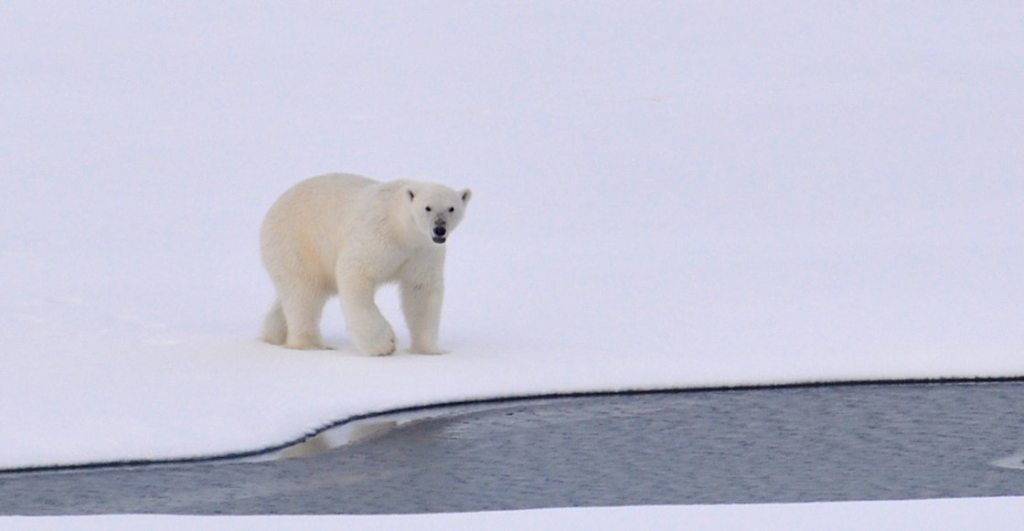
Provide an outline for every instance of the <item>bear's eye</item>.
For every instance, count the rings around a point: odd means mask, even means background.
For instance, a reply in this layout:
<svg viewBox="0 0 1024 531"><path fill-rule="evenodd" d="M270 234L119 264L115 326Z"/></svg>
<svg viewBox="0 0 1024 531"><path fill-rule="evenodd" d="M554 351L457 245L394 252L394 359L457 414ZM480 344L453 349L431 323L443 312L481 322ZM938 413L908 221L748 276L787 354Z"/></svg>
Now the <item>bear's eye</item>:
<svg viewBox="0 0 1024 531"><path fill-rule="evenodd" d="M455 207L451 207L447 210L451 213L453 213L455 209L453 208Z"/></svg>
<svg viewBox="0 0 1024 531"><path fill-rule="evenodd" d="M431 212L432 210L430 206L426 206L428 207L425 207L425 209L427 212Z"/></svg>

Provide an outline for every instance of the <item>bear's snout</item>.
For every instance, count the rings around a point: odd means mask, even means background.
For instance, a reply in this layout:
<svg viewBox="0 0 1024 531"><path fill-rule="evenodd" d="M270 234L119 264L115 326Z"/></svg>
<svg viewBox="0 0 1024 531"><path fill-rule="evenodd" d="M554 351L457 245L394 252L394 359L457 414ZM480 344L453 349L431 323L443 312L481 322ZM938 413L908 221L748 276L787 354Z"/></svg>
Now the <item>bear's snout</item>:
<svg viewBox="0 0 1024 531"><path fill-rule="evenodd" d="M432 241L439 244L443 244L446 240L446 236L447 232L445 226L436 226L433 230Z"/></svg>

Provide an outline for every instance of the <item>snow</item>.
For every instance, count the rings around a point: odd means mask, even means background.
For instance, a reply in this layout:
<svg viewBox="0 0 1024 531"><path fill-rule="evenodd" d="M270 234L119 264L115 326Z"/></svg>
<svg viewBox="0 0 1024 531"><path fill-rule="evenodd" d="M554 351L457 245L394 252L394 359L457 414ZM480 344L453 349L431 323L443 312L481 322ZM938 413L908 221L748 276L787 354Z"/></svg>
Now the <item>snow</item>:
<svg viewBox="0 0 1024 531"><path fill-rule="evenodd" d="M1024 168L1021 164L1024 79L1024 8L1013 4L636 3L615 5L445 2L443 6L412 2L348 3L85 4L9 2L0 7L0 198L0 343L4 346L0 377L0 468L211 455L268 447L351 415L441 401L538 393L872 379L1024 375ZM421 177L475 190L466 220L450 241L441 356L360 357L345 337L337 304L329 304L323 327L332 351L293 353L254 340L273 294L257 257L257 226L273 199L296 180L328 171L352 171L383 179ZM393 288L378 296L395 329L403 328Z"/></svg>
<svg viewBox="0 0 1024 531"><path fill-rule="evenodd" d="M583 529L632 529L671 530L680 529L733 530L785 529L794 531L826 529L845 530L903 530L908 529L957 530L982 528L996 530L1019 529L1019 511L1024 498L1007 497L906 501L840 502L796 504L612 507L418 515L209 517L141 515L125 516L51 517L22 518L0 517L0 527L19 531L42 531L56 529L96 530L113 531L124 529L176 530L185 528L199 530L212 529L228 531L238 529L311 530L329 529L376 530L525 529L548 530Z"/></svg>

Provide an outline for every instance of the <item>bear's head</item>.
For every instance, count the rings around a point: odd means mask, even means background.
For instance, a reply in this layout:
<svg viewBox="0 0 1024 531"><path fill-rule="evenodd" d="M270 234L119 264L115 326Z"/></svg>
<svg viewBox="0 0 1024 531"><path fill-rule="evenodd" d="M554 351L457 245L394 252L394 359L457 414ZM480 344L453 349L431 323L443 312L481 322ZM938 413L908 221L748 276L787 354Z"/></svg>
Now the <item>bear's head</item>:
<svg viewBox="0 0 1024 531"><path fill-rule="evenodd" d="M471 191L467 189L456 191L440 184L424 183L411 183L405 190L406 203L417 231L437 244L444 244L449 236L460 222L464 215L466 207L471 196Z"/></svg>

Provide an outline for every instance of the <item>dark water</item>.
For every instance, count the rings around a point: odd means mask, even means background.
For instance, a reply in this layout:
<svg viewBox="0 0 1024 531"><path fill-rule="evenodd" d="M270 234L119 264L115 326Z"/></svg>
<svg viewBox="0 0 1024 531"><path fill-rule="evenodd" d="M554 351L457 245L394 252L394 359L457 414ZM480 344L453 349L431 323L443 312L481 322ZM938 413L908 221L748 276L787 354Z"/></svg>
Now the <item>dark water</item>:
<svg viewBox="0 0 1024 531"><path fill-rule="evenodd" d="M376 437L309 457L263 462L213 463L0 475L0 514L189 513L193 514L336 513L391 513L488 510L564 506L776 502L1012 495L1024 495L1023 457L1011 457L1024 449L1024 382L842 386L571 398L497 404L491 406L430 412L436 417L405 423Z"/></svg>

